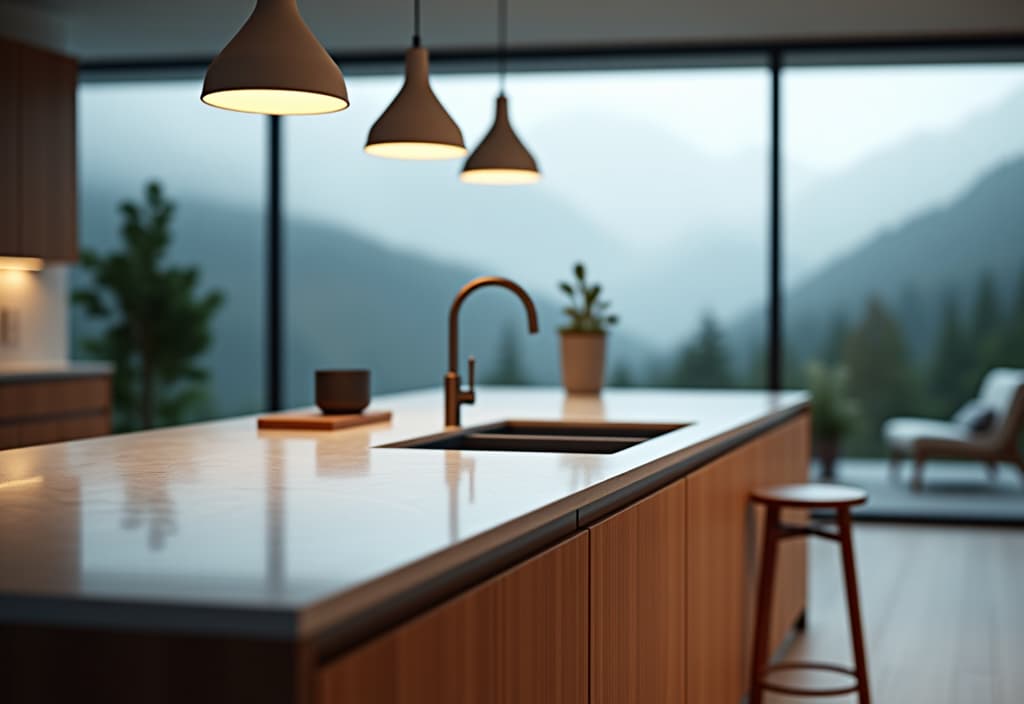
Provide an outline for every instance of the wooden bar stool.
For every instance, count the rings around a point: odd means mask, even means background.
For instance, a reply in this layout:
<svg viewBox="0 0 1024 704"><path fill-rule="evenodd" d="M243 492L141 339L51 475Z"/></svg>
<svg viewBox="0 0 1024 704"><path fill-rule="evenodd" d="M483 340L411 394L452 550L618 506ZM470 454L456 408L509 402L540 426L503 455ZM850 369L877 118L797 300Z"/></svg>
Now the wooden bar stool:
<svg viewBox="0 0 1024 704"><path fill-rule="evenodd" d="M754 649L752 661L749 704L761 704L764 691L797 696L831 696L858 692L859 704L870 704L869 686L852 543L850 508L867 501L867 493L859 488L830 484L787 484L756 489L752 494L752 501L766 506L765 529L757 604ZM769 643L777 547L780 540L801 535L815 535L840 542L842 551L847 601L855 665L853 669L833 664L813 662L795 662L770 665ZM767 679L774 671L808 669L842 673L855 678L852 685L828 688L810 689L772 683ZM779 519L784 508L836 509L838 532L815 525L787 525Z"/></svg>

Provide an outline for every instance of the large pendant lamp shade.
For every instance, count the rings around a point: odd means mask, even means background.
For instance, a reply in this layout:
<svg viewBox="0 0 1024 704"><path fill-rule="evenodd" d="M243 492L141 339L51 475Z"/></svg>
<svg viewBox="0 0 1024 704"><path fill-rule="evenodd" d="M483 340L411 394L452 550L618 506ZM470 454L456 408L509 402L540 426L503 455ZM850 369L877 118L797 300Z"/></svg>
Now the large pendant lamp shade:
<svg viewBox="0 0 1024 704"><path fill-rule="evenodd" d="M467 160L460 177L463 182L479 184L508 185L535 183L540 180L540 174L534 159L512 129L508 116L508 100L503 94L497 98L494 124L482 142Z"/></svg>
<svg viewBox="0 0 1024 704"><path fill-rule="evenodd" d="M405 54L405 82L396 97L370 130L365 151L372 155L387 158L413 160L436 160L462 157L467 151L459 128L433 92L429 82L429 52L420 45L420 0L414 0L414 26L413 45Z"/></svg>
<svg viewBox="0 0 1024 704"><path fill-rule="evenodd" d="M300 15L295 0L258 0L252 14L236 35L213 61L207 71L202 92L202 101L216 107L243 112L273 115L297 115L329 113L343 110L349 106L345 81L338 66L319 43Z"/></svg>
<svg viewBox="0 0 1024 704"><path fill-rule="evenodd" d="M506 0L498 0L499 70L500 89L496 107L494 124L481 143L468 158L460 175L461 181L472 184L507 185L530 184L539 181L541 176L535 160L514 132L509 120L508 103L504 89L506 69L508 9Z"/></svg>

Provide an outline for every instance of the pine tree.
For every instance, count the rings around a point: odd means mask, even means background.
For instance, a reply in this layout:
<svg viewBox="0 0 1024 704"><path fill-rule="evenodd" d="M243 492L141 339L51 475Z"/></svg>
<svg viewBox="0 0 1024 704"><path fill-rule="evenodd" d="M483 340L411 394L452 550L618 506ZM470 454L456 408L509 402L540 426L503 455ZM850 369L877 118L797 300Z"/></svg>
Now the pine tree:
<svg viewBox="0 0 1024 704"><path fill-rule="evenodd" d="M873 297L868 301L864 318L851 332L844 347L843 360L849 372L850 389L862 410L864 421L858 428L858 432L851 437L850 448L853 453L881 453L880 425L887 418L916 411L920 394L903 335L898 322L877 297Z"/></svg>
<svg viewBox="0 0 1024 704"><path fill-rule="evenodd" d="M1005 316L999 341L1000 349L1000 362L1013 367L1024 368L1024 267L1022 267L1019 277L1017 291L1011 306Z"/></svg>
<svg viewBox="0 0 1024 704"><path fill-rule="evenodd" d="M842 357L843 349L850 332L848 320L843 312L837 311L833 315L829 324L827 336L824 342L820 358L828 367L836 365Z"/></svg>
<svg viewBox="0 0 1024 704"><path fill-rule="evenodd" d="M708 314L703 318L700 332L696 340L683 349L673 380L676 386L699 388L728 388L734 385L727 352L722 331L712 315Z"/></svg>
<svg viewBox="0 0 1024 704"><path fill-rule="evenodd" d="M636 385L635 381L628 365L625 360L619 360L614 367L609 382L609 387L630 387Z"/></svg>
<svg viewBox="0 0 1024 704"><path fill-rule="evenodd" d="M485 383L500 385L524 385L529 383L521 361L519 345L518 327L508 322L503 327L493 371L488 375Z"/></svg>
<svg viewBox="0 0 1024 704"><path fill-rule="evenodd" d="M979 279L975 302L973 325L974 341L979 342L985 339L995 331L1001 320L998 296L995 279L990 271L985 271Z"/></svg>
<svg viewBox="0 0 1024 704"><path fill-rule="evenodd" d="M953 294L948 294L945 300L940 331L935 353L929 375L929 387L931 395L935 402L934 412L940 416L948 416L969 396L971 391L969 382L970 370L972 363L972 348L963 329L956 299Z"/></svg>
<svg viewBox="0 0 1024 704"><path fill-rule="evenodd" d="M84 350L93 357L110 360L115 363L114 398L118 430L131 430L181 422L204 403L207 372L198 365L198 359L211 343L210 321L225 299L220 291L198 294L199 268L165 265L164 260L171 241L170 223L176 206L165 199L158 182L151 182L145 188L143 204L126 201L119 206L123 219L121 232L122 250L104 255L86 249L80 256L81 265L92 274L94 286L74 291L73 301L89 315L109 322L102 336L84 341Z"/></svg>

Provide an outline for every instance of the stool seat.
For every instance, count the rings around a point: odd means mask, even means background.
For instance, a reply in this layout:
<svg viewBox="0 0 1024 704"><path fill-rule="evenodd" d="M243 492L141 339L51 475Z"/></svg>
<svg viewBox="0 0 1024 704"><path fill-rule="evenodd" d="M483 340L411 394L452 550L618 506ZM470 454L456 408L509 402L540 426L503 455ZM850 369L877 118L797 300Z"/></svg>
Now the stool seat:
<svg viewBox="0 0 1024 704"><path fill-rule="evenodd" d="M755 502L784 507L815 508L834 508L842 506L850 506L865 503L868 497L867 492L860 488L842 485L823 483L800 483L768 486L752 491L751 497Z"/></svg>

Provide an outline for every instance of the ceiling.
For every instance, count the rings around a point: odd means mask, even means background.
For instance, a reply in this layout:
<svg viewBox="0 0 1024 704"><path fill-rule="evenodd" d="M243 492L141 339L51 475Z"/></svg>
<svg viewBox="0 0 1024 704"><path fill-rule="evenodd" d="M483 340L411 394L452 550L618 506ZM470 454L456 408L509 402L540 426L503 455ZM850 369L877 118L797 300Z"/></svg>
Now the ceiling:
<svg viewBox="0 0 1024 704"><path fill-rule="evenodd" d="M647 43L765 42L779 40L831 40L1024 35L1024 1L1015 0L511 0L511 44L516 47L545 48L626 46ZM6 4L37 19L48 18L62 25L64 50L86 62L201 59L212 57L243 23L254 0L9 0ZM298 0L301 12L324 45L337 55L400 51L409 43L412 0ZM489 48L495 34L495 0L425 0L423 7L423 43L435 49L456 50Z"/></svg>

